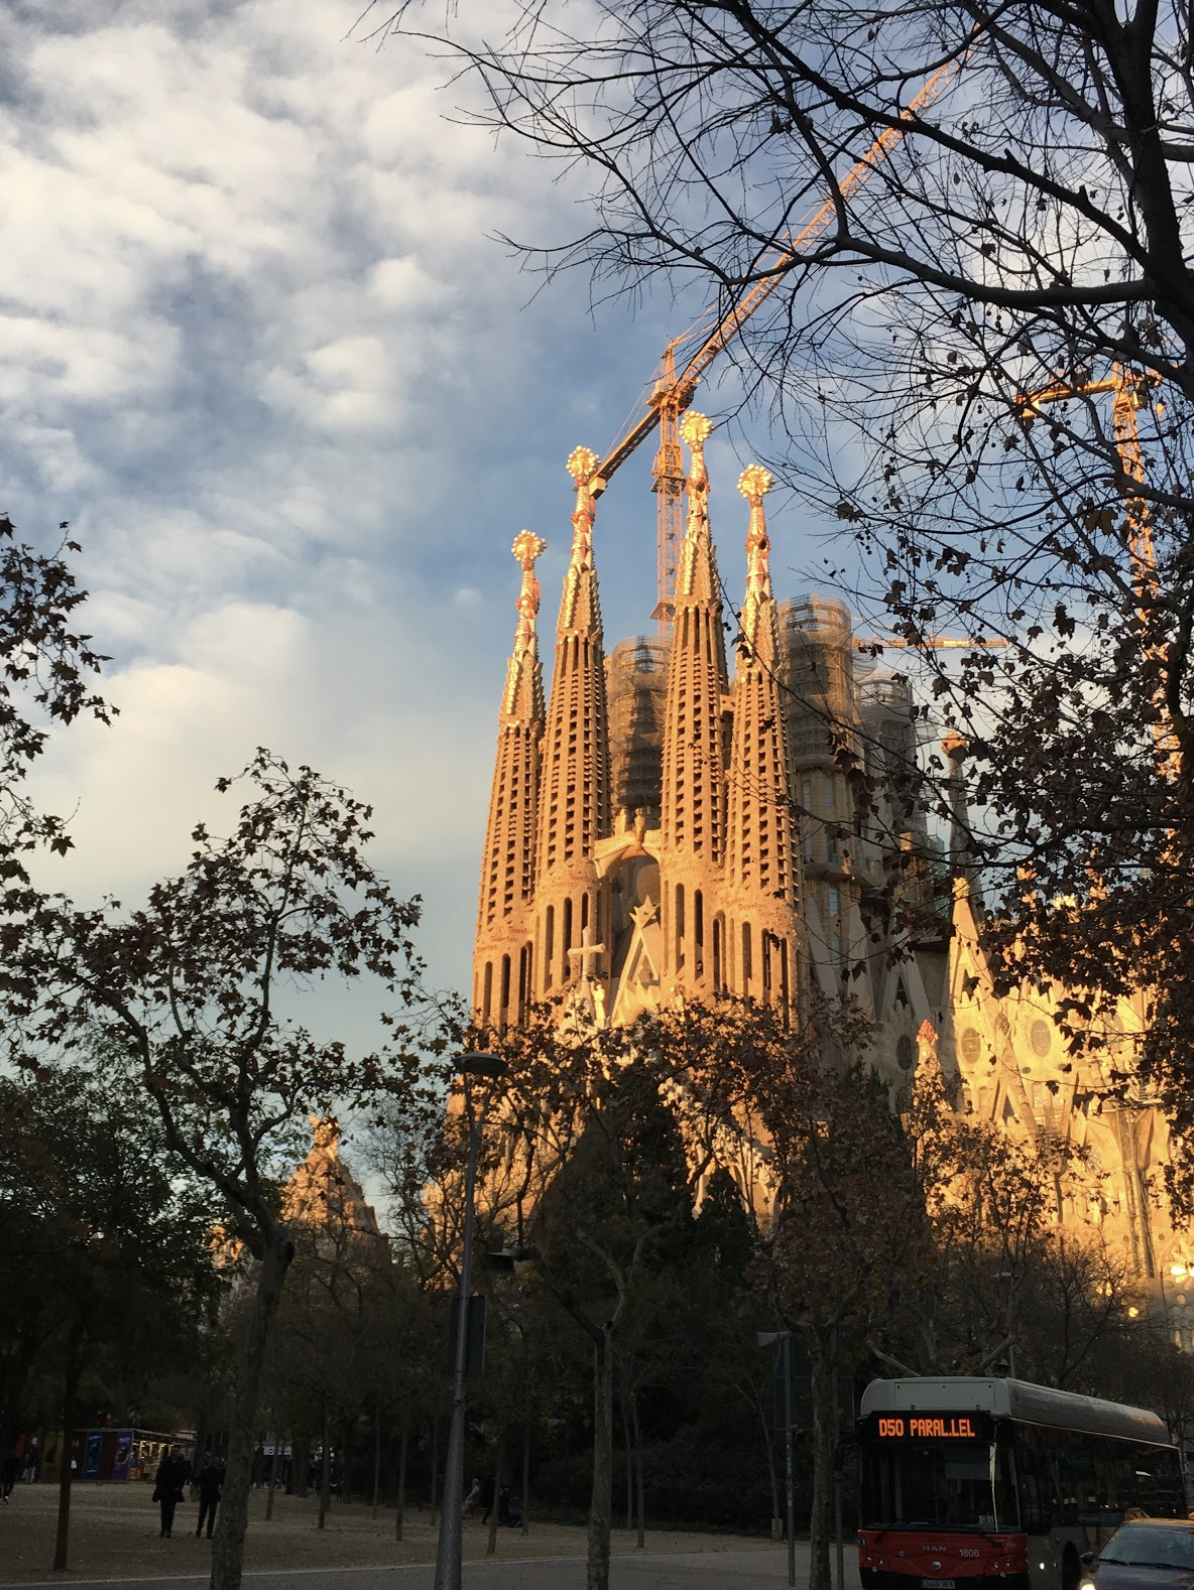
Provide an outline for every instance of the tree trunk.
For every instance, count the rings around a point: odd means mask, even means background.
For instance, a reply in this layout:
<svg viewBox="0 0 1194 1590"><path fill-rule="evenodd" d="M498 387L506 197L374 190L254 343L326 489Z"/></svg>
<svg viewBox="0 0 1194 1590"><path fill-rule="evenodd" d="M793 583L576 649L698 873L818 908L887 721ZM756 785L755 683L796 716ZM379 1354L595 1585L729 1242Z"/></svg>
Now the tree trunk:
<svg viewBox="0 0 1194 1590"><path fill-rule="evenodd" d="M437 1522L438 1449L438 1419L433 1414L431 1429L431 1464L430 1487L430 1525L434 1528Z"/></svg>
<svg viewBox="0 0 1194 1590"><path fill-rule="evenodd" d="M292 1460L294 1467L294 1493L301 1499L307 1499L309 1493L310 1435L306 1431L294 1435L292 1442L293 1449Z"/></svg>
<svg viewBox="0 0 1194 1590"><path fill-rule="evenodd" d="M632 1440L627 1404L627 1395L624 1389L620 1395L625 1457L626 1503L626 1529L629 1533L634 1526L634 1474Z"/></svg>
<svg viewBox="0 0 1194 1590"><path fill-rule="evenodd" d="M329 1422L325 1408L322 1426L322 1437L318 1528L322 1530L325 1526L326 1515L330 1507L331 1475L331 1452Z"/></svg>
<svg viewBox="0 0 1194 1590"><path fill-rule="evenodd" d="M592 1487L588 1530L586 1590L609 1590L609 1570L612 1500L613 1350L608 1327L603 1327L601 1341L594 1346L594 1437Z"/></svg>
<svg viewBox="0 0 1194 1590"><path fill-rule="evenodd" d="M409 1434L408 1428L404 1426L401 1436L400 1446L395 1539L399 1541L403 1540L406 1494Z"/></svg>
<svg viewBox="0 0 1194 1590"><path fill-rule="evenodd" d="M214 1533L210 1590L240 1590L255 1441L255 1422L265 1356L287 1269L293 1250L283 1231L278 1233L265 1249L259 1270L251 1317L240 1347L232 1404L224 1486Z"/></svg>
<svg viewBox="0 0 1194 1590"><path fill-rule="evenodd" d="M530 1459L530 1431L529 1425L524 1427L523 1438L522 1469L522 1487L520 1499L521 1517L521 1532L525 1537L529 1532L529 1481Z"/></svg>
<svg viewBox="0 0 1194 1590"><path fill-rule="evenodd" d="M351 1467L351 1425L346 1424L344 1432L343 1449L343 1461L341 1467L341 1476L339 1500L344 1505L351 1505L352 1472Z"/></svg>
<svg viewBox="0 0 1194 1590"><path fill-rule="evenodd" d="M489 1517L489 1528L486 1549L486 1556L495 1555L499 1517L500 1495L504 1482L506 1432L504 1423L498 1427L495 1445L495 1455L492 1505Z"/></svg>
<svg viewBox="0 0 1194 1590"><path fill-rule="evenodd" d="M831 1590L830 1549L832 1535L833 1455L837 1431L837 1414L831 1346L827 1332L818 1331L810 1334L813 1471L813 1488L810 1524L810 1567L809 1590Z"/></svg>
<svg viewBox="0 0 1194 1590"><path fill-rule="evenodd" d="M373 1466L372 1501L372 1517L376 1519L379 1508L381 1477L381 1440L380 1405L375 1403L374 1416L374 1443Z"/></svg>
<svg viewBox="0 0 1194 1590"><path fill-rule="evenodd" d="M774 1434L765 1409L760 1403L756 1407L762 1428L766 1454L771 1498L772 1539L780 1538L776 1531L781 1519L780 1494L778 1472L775 1459L774 1442Z"/></svg>
<svg viewBox="0 0 1194 1590"><path fill-rule="evenodd" d="M83 1336L82 1322L76 1319L71 1326L67 1344L62 1409L63 1435L63 1448L60 1469L58 1510L53 1569L62 1570L67 1568L71 1500L73 1431L81 1364L80 1350Z"/></svg>
<svg viewBox="0 0 1194 1590"><path fill-rule="evenodd" d="M274 1449L271 1455L267 1484L267 1493L265 1517L266 1521L271 1521L273 1516L274 1500L276 1483L278 1456L277 1450L279 1442L278 1438L275 1434L274 1441Z"/></svg>
<svg viewBox="0 0 1194 1590"><path fill-rule="evenodd" d="M629 1394L633 1443L633 1465L637 1494L637 1528L636 1549L645 1549L645 1490L641 1430L636 1395L632 1387Z"/></svg>

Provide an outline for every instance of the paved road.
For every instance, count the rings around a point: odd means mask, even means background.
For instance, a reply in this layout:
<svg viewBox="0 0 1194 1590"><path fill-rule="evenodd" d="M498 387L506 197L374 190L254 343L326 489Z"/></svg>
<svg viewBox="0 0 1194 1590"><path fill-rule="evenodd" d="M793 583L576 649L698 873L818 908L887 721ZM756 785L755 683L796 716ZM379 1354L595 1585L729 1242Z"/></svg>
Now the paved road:
<svg viewBox="0 0 1194 1590"><path fill-rule="evenodd" d="M611 1562L611 1590L779 1590L786 1585L786 1553L782 1547L704 1553L618 1556ZM245 1590L374 1590L433 1590L434 1565L422 1564L395 1568L320 1569L245 1573ZM584 1561L580 1558L468 1561L463 1568L463 1590L584 1590ZM106 1590L207 1590L208 1578L173 1576L164 1578L52 1580L58 1588L106 1586ZM797 1561L797 1585L807 1585L807 1548L799 1547ZM849 1552L847 1557L846 1590L857 1590L858 1578ZM32 1585L6 1585L4 1590L35 1590Z"/></svg>

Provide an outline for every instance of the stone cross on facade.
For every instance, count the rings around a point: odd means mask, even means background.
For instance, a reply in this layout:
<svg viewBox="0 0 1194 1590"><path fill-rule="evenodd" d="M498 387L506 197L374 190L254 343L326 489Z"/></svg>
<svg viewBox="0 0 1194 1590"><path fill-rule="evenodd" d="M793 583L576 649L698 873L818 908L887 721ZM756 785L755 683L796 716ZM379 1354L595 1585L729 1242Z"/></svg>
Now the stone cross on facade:
<svg viewBox="0 0 1194 1590"><path fill-rule="evenodd" d="M590 983L593 979L594 964L597 957L604 953L605 948L604 944L593 944L591 929L587 924L583 930L580 947L568 950L569 959L579 959L581 983Z"/></svg>

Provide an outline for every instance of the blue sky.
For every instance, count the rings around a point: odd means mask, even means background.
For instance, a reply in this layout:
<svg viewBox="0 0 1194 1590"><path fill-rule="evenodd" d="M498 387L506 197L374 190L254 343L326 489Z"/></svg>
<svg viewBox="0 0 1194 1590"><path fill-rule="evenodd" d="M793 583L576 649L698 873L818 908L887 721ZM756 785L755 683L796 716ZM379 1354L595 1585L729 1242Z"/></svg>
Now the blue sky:
<svg viewBox="0 0 1194 1590"><path fill-rule="evenodd" d="M112 659L105 688L122 713L111 730L84 725L59 738L35 780L40 800L72 818L77 850L42 876L87 901L107 892L134 901L152 879L185 866L191 823L205 815L219 831L231 814L211 786L263 744L347 784L376 807L377 857L399 890L427 901L420 941L434 985L466 987L496 715L519 583L509 544L524 524L545 537L543 630L549 654L573 503L564 460L577 443L602 451L613 441L665 343L700 307L658 295L635 313L621 300L590 310L588 282L576 275L541 289L491 236L564 237L583 219L579 187L477 130L453 124L444 67L406 41L381 48L347 38L358 10L329 0L79 0L64 13L16 2L0 10L0 170L6 222L0 269L3 507L26 539L46 540L64 518L84 544L79 577L91 593L87 626ZM654 595L654 511L647 446L600 503L596 538L608 643L649 627ZM710 448L714 522L728 588L740 586L746 511L733 487L750 450L738 428ZM772 525L781 592L820 555L797 510L779 506ZM336 1016L362 1038L370 1026L359 1000ZM715 416L731 402L733 376L699 405Z"/></svg>

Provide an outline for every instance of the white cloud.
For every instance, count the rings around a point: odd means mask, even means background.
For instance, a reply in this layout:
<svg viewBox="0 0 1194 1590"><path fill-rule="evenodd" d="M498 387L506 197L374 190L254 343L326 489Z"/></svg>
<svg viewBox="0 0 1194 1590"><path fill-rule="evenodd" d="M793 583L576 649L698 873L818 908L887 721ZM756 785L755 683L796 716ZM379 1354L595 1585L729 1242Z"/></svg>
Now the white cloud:
<svg viewBox="0 0 1194 1590"><path fill-rule="evenodd" d="M60 23L52 9L0 12L11 97L0 103L0 179L6 224L0 266L5 362L0 371L0 448L9 510L26 536L70 518L85 546L79 578L93 593L83 624L116 659L104 687L122 711L111 730L83 724L58 737L34 784L50 809L74 812L75 853L47 873L84 897L131 895L185 863L194 819L225 825L232 800L211 793L216 777L242 766L259 743L345 782L376 806L377 846L400 891L426 895L433 982L466 984L494 731L519 579L508 546L523 523L546 535L544 630L554 616L573 500L563 461L574 444L608 442L671 330L671 311L635 330L617 308L595 328L584 282L566 282L529 304L535 285L490 237L570 231L575 199L515 147L442 119L454 101L438 89L445 69L406 44L380 50L342 39L355 14L316 0L81 0ZM612 636L645 625L653 600L653 498L630 496L630 469L598 515L603 598Z"/></svg>

